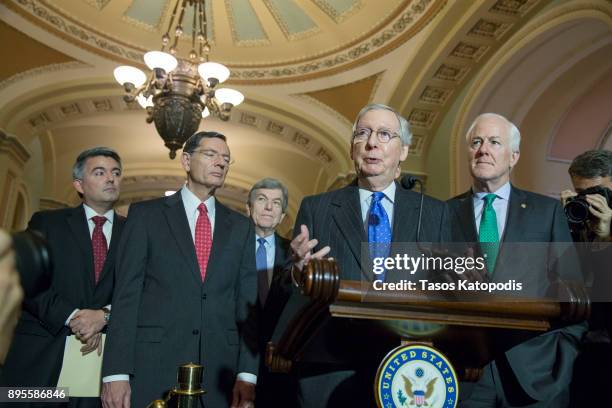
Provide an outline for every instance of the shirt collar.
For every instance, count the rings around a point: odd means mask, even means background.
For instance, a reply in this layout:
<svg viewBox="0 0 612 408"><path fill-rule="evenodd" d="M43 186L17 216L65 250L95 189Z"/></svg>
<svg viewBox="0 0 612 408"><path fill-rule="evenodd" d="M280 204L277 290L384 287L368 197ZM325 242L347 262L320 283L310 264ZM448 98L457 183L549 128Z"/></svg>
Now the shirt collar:
<svg viewBox="0 0 612 408"><path fill-rule="evenodd" d="M497 190L493 192L497 197L502 199L508 201L510 196L511 188L510 182L507 182ZM489 193L485 192L473 192L473 197L478 200L481 200Z"/></svg>
<svg viewBox="0 0 612 408"><path fill-rule="evenodd" d="M202 202L185 184L181 189L181 195L184 207L188 214L192 214L196 212L198 207ZM214 196L210 196L204 203L207 209L209 217L214 215L215 211L215 200Z"/></svg>
<svg viewBox="0 0 612 408"><path fill-rule="evenodd" d="M92 217L101 215L94 210L90 207L84 203L83 202L83 206L85 211L86 219L90 221ZM111 209L110 210L103 214L102 214L107 220L110 224L112 224L114 220L114 211L115 210Z"/></svg>
<svg viewBox="0 0 612 408"><path fill-rule="evenodd" d="M260 238L263 238L270 247L274 247L275 243L275 233L272 233L272 234L266 237L261 237L256 234L255 233L256 241Z"/></svg>
<svg viewBox="0 0 612 408"><path fill-rule="evenodd" d="M388 199L393 205L396 191L396 184L394 181L382 191L387 199ZM373 192L363 188L359 188L360 202L367 204L366 205L370 204Z"/></svg>

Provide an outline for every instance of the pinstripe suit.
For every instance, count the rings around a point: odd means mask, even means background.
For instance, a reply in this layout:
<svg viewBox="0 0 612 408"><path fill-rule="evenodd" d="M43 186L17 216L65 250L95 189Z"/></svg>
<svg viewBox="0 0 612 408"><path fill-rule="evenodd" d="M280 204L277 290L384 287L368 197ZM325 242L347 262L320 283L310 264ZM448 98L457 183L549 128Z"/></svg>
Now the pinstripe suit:
<svg viewBox="0 0 612 408"><path fill-rule="evenodd" d="M372 326L361 321L332 318L314 339L304 357L300 374L300 392L301 406L315 407L334 406L373 406L371 389L376 367L382 357L393 347L398 345L398 338L368 338L367 334L373 330ZM295 225L294 237L299 233L301 225L307 225L311 237L319 241L313 253L328 245L332 248L329 256L334 258L339 265L341 280L358 280L362 279L361 245L368 241L362 218L359 195L359 187L354 183L339 190L305 198L302 202ZM392 242L414 242L417 238L417 223L419 210L420 194L401 188L397 183L393 211ZM445 235L446 205L428 196L424 198L420 242L439 242Z"/></svg>

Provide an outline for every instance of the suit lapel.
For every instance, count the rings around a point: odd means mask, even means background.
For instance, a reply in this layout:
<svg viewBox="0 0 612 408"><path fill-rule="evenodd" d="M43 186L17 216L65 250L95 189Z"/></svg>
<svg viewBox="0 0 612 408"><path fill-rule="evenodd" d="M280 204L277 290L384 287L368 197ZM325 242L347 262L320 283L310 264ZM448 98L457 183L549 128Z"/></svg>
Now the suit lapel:
<svg viewBox="0 0 612 408"><path fill-rule="evenodd" d="M361 243L367 241L362 220L359 193L358 187L355 183L338 191L338 195L332 200L332 216L345 239L358 263L361 268Z"/></svg>
<svg viewBox="0 0 612 408"><path fill-rule="evenodd" d="M173 236L176 241L184 259L187 263L190 271L194 279L201 285L201 278L194 245L185 210L182 200L180 190L166 199L164 213Z"/></svg>
<svg viewBox="0 0 612 408"><path fill-rule="evenodd" d="M206 274L205 282L209 281L212 275L218 271L223 269L222 261L221 257L223 253L223 248L227 248L230 240L232 225L230 218L228 209L215 198L215 222L213 236L212 246Z"/></svg>
<svg viewBox="0 0 612 408"><path fill-rule="evenodd" d="M419 200L414 197L410 192L402 188L396 184L396 190L394 202L392 237L392 242L415 242L418 223Z"/></svg>
<svg viewBox="0 0 612 408"><path fill-rule="evenodd" d="M512 186L511 189L508 206L508 213L503 235L502 240L504 242L520 242L524 240L520 237L522 233L521 226L529 225L527 220L528 216L528 210L531 206L526 205L526 196L521 190L517 189Z"/></svg>
<svg viewBox="0 0 612 408"><path fill-rule="evenodd" d="M478 242L479 240L475 222L474 206L471 191L468 191L459 198L459 204L456 209L459 221L464 237L465 242Z"/></svg>
<svg viewBox="0 0 612 408"><path fill-rule="evenodd" d="M67 218L67 222L75 240L78 244L83 259L85 263L86 276L86 280L89 284L88 287L93 290L95 286L93 264L93 251L91 243L91 239L83 205L75 208Z"/></svg>

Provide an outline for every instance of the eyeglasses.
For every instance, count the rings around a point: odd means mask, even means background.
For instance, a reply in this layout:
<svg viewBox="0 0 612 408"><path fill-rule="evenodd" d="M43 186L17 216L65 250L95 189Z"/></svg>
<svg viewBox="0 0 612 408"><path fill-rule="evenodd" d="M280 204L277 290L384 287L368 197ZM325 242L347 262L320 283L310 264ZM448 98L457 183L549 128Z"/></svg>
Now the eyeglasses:
<svg viewBox="0 0 612 408"><path fill-rule="evenodd" d="M375 133L379 142L382 143L387 143L394 138L401 136L396 132L394 132L388 129L382 128L375 131L369 128L357 128L353 134L353 141L358 143L367 141L370 137L372 133Z"/></svg>
<svg viewBox="0 0 612 408"><path fill-rule="evenodd" d="M235 162L229 155L225 155L220 153L213 150L195 150L189 153L191 154L200 153L207 159L205 160L214 161L218 161L218 160L222 161L225 165L229 166L231 165Z"/></svg>

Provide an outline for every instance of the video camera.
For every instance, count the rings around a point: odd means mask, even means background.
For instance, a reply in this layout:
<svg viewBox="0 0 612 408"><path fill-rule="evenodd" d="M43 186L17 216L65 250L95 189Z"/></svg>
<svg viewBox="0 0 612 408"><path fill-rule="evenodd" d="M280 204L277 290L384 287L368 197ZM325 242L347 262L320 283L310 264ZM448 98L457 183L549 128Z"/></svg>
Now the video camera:
<svg viewBox="0 0 612 408"><path fill-rule="evenodd" d="M572 224L580 225L584 226L585 222L589 219L590 214L589 209L590 205L586 199L586 195L593 194L597 194L601 195L606 199L608 206L612 208L612 190L602 186L594 186L580 192L577 196L568 198L565 204L564 208L568 221Z"/></svg>
<svg viewBox="0 0 612 408"><path fill-rule="evenodd" d="M34 231L26 230L12 234L13 246L16 262L16 266L19 273L21 282L26 298L31 298L48 289L51 283L52 262L51 253L45 239L38 233Z"/></svg>

